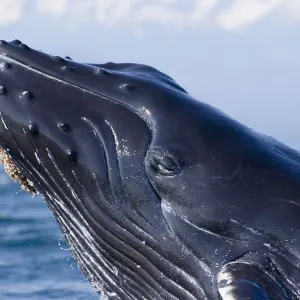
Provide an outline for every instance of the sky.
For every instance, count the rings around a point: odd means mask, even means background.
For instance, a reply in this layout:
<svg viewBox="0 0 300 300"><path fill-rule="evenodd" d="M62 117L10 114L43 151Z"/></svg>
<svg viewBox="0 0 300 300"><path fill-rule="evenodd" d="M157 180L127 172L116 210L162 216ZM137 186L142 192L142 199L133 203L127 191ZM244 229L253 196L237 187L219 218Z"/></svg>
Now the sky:
<svg viewBox="0 0 300 300"><path fill-rule="evenodd" d="M54 55L69 56L81 62L104 63L108 61L121 62L133 62L147 64L155 67L171 76L192 95L198 99L217 107L234 118L259 131L270 135L300 150L300 0L0 0L0 39L10 40L19 39L30 46Z"/></svg>

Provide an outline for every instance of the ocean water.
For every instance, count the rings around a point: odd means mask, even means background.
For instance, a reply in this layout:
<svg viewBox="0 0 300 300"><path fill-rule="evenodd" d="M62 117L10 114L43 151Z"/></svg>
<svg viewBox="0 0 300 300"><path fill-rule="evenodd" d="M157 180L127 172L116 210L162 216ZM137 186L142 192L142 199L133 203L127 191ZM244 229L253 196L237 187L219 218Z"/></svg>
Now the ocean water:
<svg viewBox="0 0 300 300"><path fill-rule="evenodd" d="M69 300L99 300L99 296L94 292L85 278L78 269L64 240L51 212L40 197L34 197L20 190L20 186L12 182L4 172L1 165L0 172L0 283L0 300L50 300L54 299Z"/></svg>

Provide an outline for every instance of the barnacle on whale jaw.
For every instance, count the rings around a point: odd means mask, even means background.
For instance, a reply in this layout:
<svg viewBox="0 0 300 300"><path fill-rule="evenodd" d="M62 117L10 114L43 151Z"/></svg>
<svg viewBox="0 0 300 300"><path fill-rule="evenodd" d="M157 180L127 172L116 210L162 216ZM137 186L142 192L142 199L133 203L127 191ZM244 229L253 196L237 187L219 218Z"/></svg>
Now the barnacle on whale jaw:
<svg viewBox="0 0 300 300"><path fill-rule="evenodd" d="M9 175L12 180L20 185L21 189L33 195L34 195L38 194L32 182L25 176L23 174L13 161L7 154L4 150L0 148L0 163L3 164L5 172Z"/></svg>

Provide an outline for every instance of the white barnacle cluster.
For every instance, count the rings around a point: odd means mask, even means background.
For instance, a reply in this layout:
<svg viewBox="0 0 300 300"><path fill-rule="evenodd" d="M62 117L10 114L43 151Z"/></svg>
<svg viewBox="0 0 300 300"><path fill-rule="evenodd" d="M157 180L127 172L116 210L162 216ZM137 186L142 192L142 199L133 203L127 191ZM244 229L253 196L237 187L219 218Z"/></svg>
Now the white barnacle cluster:
<svg viewBox="0 0 300 300"><path fill-rule="evenodd" d="M25 176L22 173L12 160L3 149L0 148L0 163L3 164L5 172L9 175L12 180L20 185L23 190L33 195L34 195L38 194L32 182Z"/></svg>

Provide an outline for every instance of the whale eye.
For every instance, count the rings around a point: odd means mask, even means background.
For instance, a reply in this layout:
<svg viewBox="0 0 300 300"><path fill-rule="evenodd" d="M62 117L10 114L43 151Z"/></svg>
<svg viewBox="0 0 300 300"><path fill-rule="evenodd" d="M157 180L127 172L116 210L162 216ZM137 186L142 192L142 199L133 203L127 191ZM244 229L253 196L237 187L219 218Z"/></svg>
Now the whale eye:
<svg viewBox="0 0 300 300"><path fill-rule="evenodd" d="M155 154L154 156L153 154L150 164L152 168L152 169L160 175L167 176L173 176L181 172L181 168L179 164L175 159L175 158L169 155Z"/></svg>

